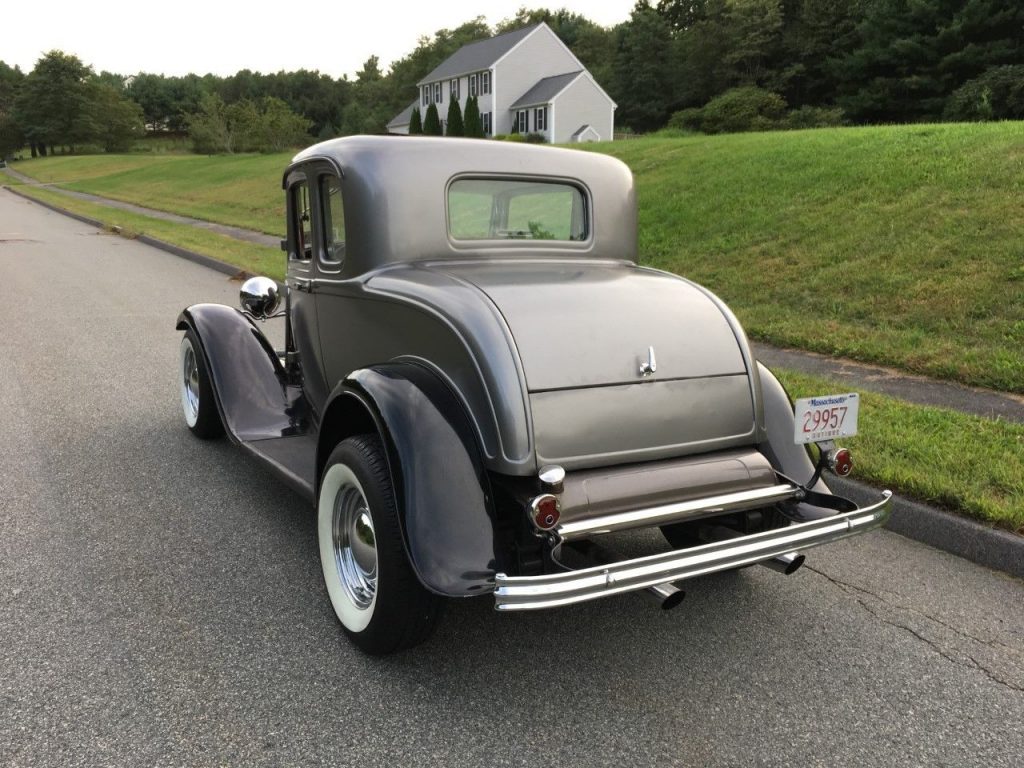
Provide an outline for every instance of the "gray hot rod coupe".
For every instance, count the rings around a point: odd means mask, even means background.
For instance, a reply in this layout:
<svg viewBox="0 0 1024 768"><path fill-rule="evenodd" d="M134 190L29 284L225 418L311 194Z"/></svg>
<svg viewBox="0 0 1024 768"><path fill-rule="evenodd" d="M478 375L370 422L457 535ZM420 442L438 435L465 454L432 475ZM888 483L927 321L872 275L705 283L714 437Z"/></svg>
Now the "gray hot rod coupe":
<svg viewBox="0 0 1024 768"><path fill-rule="evenodd" d="M857 396L841 394L792 402L775 377L754 359L737 319L715 295L686 279L637 265L637 208L633 178L624 163L597 153L489 141L403 137L353 137L320 143L297 155L282 177L287 203L286 287L264 277L243 284L240 309L200 303L182 311L179 382L186 423L202 439L224 433L316 505L320 557L329 598L346 634L367 653L389 653L426 639L446 598L489 595L499 612L548 608L639 590L669 607L679 602L681 580L761 562L789 574L803 563L799 551L882 526L891 512L890 492L866 509L831 493L820 477L824 470L847 475L852 465L849 453L832 442L856 430ZM612 532L659 527L669 545L647 556L625 559L606 544ZM275 349L260 330L261 320L283 316L285 349Z"/></svg>

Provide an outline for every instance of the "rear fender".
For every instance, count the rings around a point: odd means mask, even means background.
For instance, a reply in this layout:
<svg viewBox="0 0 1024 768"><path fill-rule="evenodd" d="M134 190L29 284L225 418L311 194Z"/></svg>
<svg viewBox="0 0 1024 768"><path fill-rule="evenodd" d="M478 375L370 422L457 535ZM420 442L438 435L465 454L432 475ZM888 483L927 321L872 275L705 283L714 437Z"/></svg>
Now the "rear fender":
<svg viewBox="0 0 1024 768"><path fill-rule="evenodd" d="M273 347L252 321L237 309L219 304L197 304L187 308L179 315L176 326L178 330L192 329L198 337L211 378L219 412L229 434L235 441L244 441L299 432L293 405L287 401L285 373Z"/></svg>
<svg viewBox="0 0 1024 768"><path fill-rule="evenodd" d="M381 437L387 453L406 550L416 574L427 589L445 596L468 596L493 590L496 569L495 518L489 482L471 421L461 402L441 379L426 367L412 363L391 363L355 371L336 388L325 411L317 453L317 485L327 458L339 440L372 426Z"/></svg>
<svg viewBox="0 0 1024 768"><path fill-rule="evenodd" d="M777 470L794 482L800 484L807 483L815 474L815 465L811 457L809 447L794 441L794 417L793 402L782 384L766 366L757 362L761 385L767 441L758 447ZM823 480L819 479L811 489L823 493L831 493Z"/></svg>

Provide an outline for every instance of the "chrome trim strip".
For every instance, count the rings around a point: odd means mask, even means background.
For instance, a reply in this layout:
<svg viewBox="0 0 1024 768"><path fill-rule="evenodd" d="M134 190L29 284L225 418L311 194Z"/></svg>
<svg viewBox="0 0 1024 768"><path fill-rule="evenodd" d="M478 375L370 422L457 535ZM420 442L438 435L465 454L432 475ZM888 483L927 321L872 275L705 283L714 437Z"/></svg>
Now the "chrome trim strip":
<svg viewBox="0 0 1024 768"><path fill-rule="evenodd" d="M805 523L686 549L563 573L537 576L513 577L500 573L496 575L495 606L498 611L530 610L563 606L748 565L798 550L803 550L881 527L890 517L892 506L892 492L885 490L881 501L864 508Z"/></svg>
<svg viewBox="0 0 1024 768"><path fill-rule="evenodd" d="M767 506L783 501L800 497L802 489L789 483L780 485L725 494L584 519L566 521L555 528L555 533L564 541L603 533L675 522L682 518L704 515L719 514Z"/></svg>

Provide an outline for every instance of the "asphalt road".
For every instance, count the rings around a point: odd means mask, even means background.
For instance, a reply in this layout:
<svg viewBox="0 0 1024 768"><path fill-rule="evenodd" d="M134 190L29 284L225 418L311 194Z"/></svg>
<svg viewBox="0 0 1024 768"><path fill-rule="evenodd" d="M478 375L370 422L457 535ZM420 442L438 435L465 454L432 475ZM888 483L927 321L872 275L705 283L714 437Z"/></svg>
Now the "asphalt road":
<svg viewBox="0 0 1024 768"><path fill-rule="evenodd" d="M212 271L142 245L105 235L0 190L0 766L128 765L747 766L1019 766L1024 752L1024 583L889 533L878 532L810 553L806 568L789 578L760 567L692 582L681 608L664 613L629 595L545 614L509 616L494 614L487 599L452 603L434 639L412 652L380 661L352 649L338 628L321 583L311 509L227 442L201 443L183 425L174 377L179 337L173 322L181 307L199 301L234 302L238 286Z"/></svg>

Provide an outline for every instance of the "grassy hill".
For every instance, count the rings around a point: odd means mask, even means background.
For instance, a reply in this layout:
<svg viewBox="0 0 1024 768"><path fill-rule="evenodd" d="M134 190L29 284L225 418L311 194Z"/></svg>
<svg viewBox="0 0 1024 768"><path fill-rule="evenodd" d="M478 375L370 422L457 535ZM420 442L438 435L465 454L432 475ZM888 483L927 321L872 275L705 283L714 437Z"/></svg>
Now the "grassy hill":
<svg viewBox="0 0 1024 768"><path fill-rule="evenodd" d="M689 276L720 294L736 312L751 336L768 341L895 366L906 370L1024 393L1024 123L880 127L675 138L647 138L585 147L618 156L634 169L640 202L641 262ZM282 227L280 177L288 155L211 157L151 156L45 158L18 164L18 169L41 180L172 211L274 233Z"/></svg>

